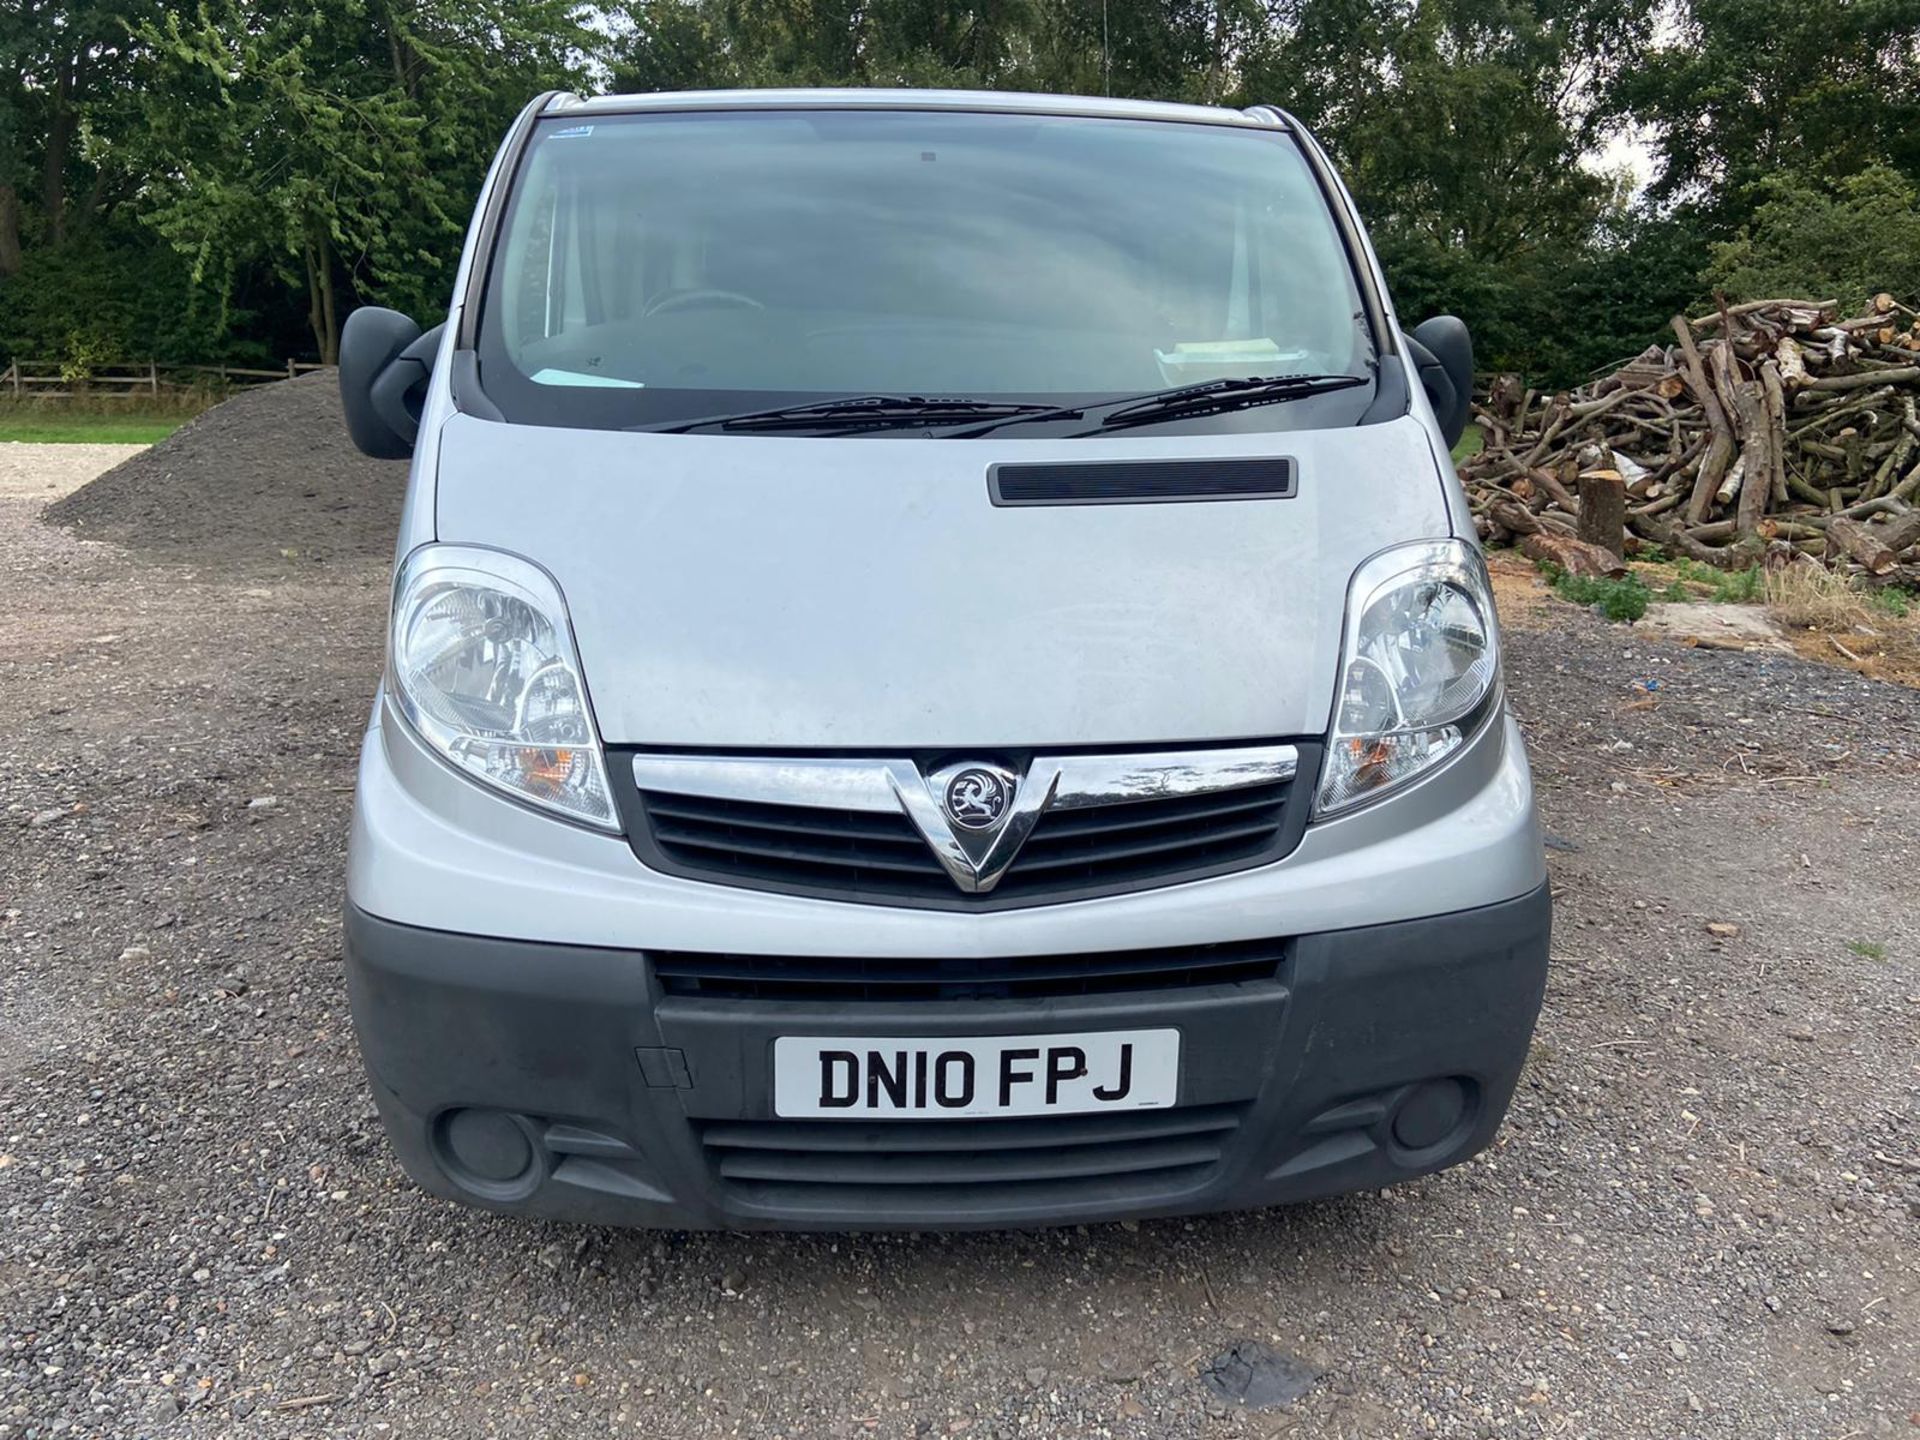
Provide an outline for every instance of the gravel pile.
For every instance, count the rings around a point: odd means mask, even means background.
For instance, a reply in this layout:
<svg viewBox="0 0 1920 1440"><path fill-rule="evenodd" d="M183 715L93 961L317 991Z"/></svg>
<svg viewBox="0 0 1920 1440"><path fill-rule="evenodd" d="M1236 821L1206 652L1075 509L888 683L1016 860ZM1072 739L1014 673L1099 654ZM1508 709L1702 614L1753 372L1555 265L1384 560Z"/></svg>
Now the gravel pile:
<svg viewBox="0 0 1920 1440"><path fill-rule="evenodd" d="M169 437L47 508L45 519L88 539L113 541L161 558L234 574L360 557L384 559L391 553L405 487L406 463L366 459L347 443L335 372L322 371L244 392L207 411Z"/></svg>

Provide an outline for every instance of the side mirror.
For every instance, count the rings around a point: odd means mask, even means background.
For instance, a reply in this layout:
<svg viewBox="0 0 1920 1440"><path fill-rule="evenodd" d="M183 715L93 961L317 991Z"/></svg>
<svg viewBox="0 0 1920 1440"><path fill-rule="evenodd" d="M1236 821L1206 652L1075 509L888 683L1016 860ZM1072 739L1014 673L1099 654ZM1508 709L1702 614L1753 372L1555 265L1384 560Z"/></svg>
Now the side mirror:
<svg viewBox="0 0 1920 1440"><path fill-rule="evenodd" d="M364 306L348 315L341 336L338 365L341 396L348 430L356 447L373 458L406 459L413 451L426 390L444 326L422 333L417 322L393 310Z"/></svg>
<svg viewBox="0 0 1920 1440"><path fill-rule="evenodd" d="M1436 316L1415 327L1407 337L1410 359L1419 376L1449 447L1459 443L1469 421L1473 379L1473 354L1471 337L1466 324L1455 316Z"/></svg>

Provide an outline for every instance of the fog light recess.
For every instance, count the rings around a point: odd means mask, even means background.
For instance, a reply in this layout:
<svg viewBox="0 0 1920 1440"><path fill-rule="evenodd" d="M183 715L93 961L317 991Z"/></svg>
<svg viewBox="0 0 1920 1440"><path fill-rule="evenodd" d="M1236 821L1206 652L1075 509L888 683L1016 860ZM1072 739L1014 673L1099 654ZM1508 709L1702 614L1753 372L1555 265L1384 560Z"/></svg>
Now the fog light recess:
<svg viewBox="0 0 1920 1440"><path fill-rule="evenodd" d="M501 1201L519 1199L535 1190L543 1178L543 1152L533 1123L525 1117L498 1110L466 1108L443 1112L433 1127L434 1150L442 1169L457 1185L479 1197Z"/></svg>
<svg viewBox="0 0 1920 1440"><path fill-rule="evenodd" d="M1466 1082L1453 1078L1423 1082L1413 1087L1402 1099L1393 1116L1391 1130L1394 1143L1409 1151L1427 1150L1446 1141L1462 1128L1473 1104L1473 1096Z"/></svg>

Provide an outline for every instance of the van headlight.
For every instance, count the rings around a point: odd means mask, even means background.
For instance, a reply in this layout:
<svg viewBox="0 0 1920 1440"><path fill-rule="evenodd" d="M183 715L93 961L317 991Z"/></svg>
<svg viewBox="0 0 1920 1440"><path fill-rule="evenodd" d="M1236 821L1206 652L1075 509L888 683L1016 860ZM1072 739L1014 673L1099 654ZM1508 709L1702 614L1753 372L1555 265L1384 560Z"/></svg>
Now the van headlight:
<svg viewBox="0 0 1920 1440"><path fill-rule="evenodd" d="M422 738L457 768L513 797L599 828L618 829L605 767L562 597L555 582L541 568L511 554L477 547L433 544L408 555L396 579L389 650L389 687L402 713Z"/></svg>
<svg viewBox="0 0 1920 1440"><path fill-rule="evenodd" d="M1399 545L1364 561L1350 582L1333 726L1315 806L1317 816L1333 815L1378 797L1440 764L1480 728L1498 703L1500 672L1497 627L1485 563L1476 548L1455 539Z"/></svg>

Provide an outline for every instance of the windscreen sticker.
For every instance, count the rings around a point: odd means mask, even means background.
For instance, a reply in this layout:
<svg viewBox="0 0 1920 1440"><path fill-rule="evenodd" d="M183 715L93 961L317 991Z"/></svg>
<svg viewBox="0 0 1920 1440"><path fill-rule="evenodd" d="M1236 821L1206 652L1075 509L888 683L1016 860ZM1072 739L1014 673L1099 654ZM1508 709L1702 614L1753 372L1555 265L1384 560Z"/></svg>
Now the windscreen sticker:
<svg viewBox="0 0 1920 1440"><path fill-rule="evenodd" d="M1177 343L1171 352L1155 351L1162 363L1228 361L1290 358L1305 353L1300 351L1285 352L1269 337L1246 338L1211 341L1185 341Z"/></svg>
<svg viewBox="0 0 1920 1440"><path fill-rule="evenodd" d="M550 139L581 138L591 136L595 127L591 125L576 125L551 132Z"/></svg>
<svg viewBox="0 0 1920 1440"><path fill-rule="evenodd" d="M1307 358L1304 350L1283 350L1271 337L1250 337L1238 339L1178 342L1171 351L1155 349L1154 354L1164 378L1171 384L1186 379L1239 375L1277 373L1280 369L1296 367Z"/></svg>
<svg viewBox="0 0 1920 1440"><path fill-rule="evenodd" d="M588 388L610 388L633 389L645 388L643 382L612 376L588 373L553 367L547 367L533 373L529 378L535 383L543 385Z"/></svg>

